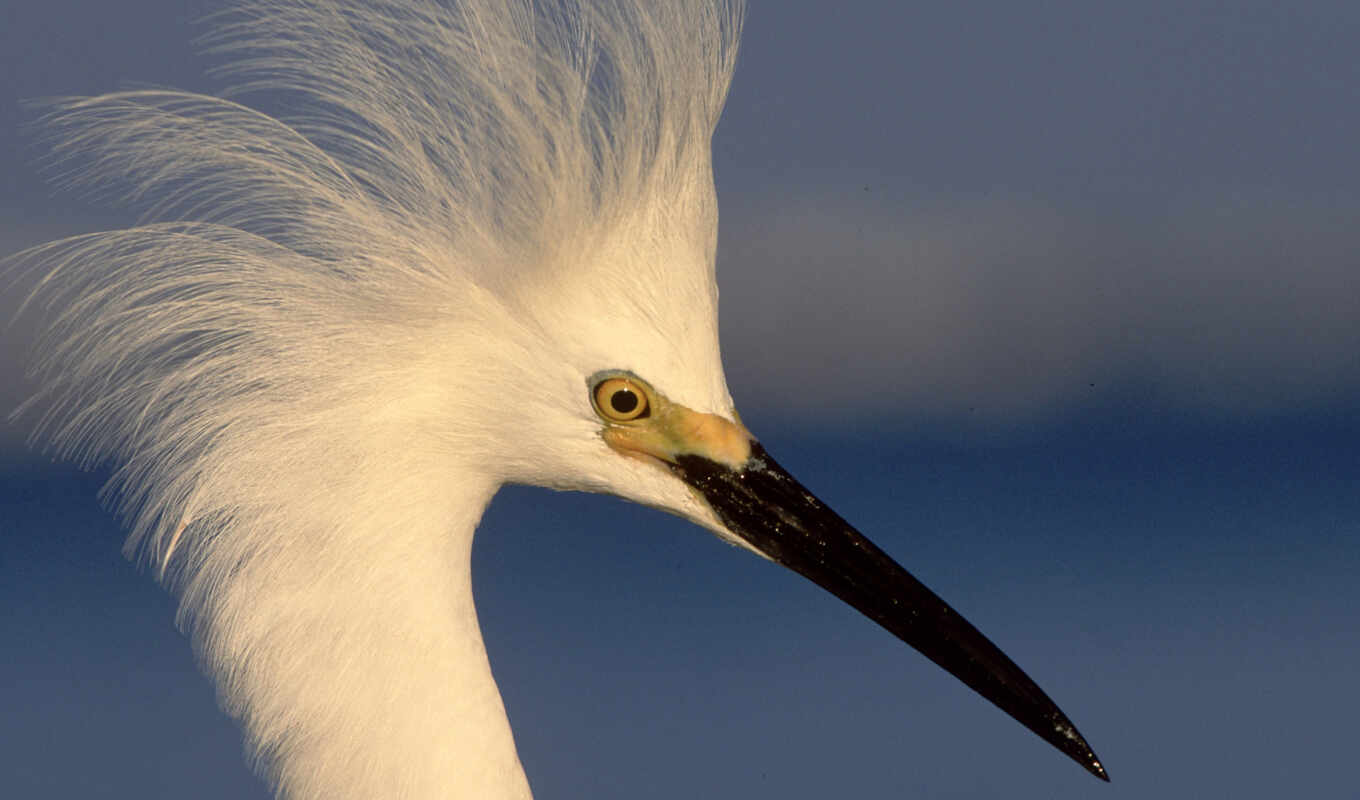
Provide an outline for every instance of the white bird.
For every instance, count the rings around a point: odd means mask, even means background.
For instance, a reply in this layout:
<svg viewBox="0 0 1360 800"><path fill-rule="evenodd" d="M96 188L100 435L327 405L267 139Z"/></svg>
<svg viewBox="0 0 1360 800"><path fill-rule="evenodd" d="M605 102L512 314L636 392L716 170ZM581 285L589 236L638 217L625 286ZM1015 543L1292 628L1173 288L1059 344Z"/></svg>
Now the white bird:
<svg viewBox="0 0 1360 800"><path fill-rule="evenodd" d="M691 519L724 539L809 577L914 647L1101 778L1107 775L1092 750L1054 703L992 643L783 471L744 426L729 395L719 353L715 267L717 212L709 144L732 76L742 13L740 0L249 0L221 18L212 44L240 92L258 92L290 115L271 118L229 98L148 89L59 102L48 116L65 179L153 201L152 217L140 227L66 239L22 254L43 275L33 301L53 316L42 346L39 434L82 462L112 461L132 551L150 560L180 600L180 615L265 778L286 798L528 798L530 794L477 625L470 570L472 536L487 502L507 482L614 494Z"/></svg>

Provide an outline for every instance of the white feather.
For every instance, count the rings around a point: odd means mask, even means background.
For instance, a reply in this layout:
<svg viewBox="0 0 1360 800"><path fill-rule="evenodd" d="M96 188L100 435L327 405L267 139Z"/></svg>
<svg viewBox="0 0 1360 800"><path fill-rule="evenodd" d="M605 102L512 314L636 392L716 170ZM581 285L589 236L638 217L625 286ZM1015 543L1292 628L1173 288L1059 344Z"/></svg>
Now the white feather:
<svg viewBox="0 0 1360 800"><path fill-rule="evenodd" d="M717 218L708 148L733 69L741 8L737 0L548 0L256 0L223 15L210 43L238 88L226 98L148 89L60 102L47 117L61 178L151 205L143 226L64 240L20 254L20 261L45 273L32 302L53 317L42 345L41 435L68 457L117 466L111 487L132 530L127 548L159 566L181 598L181 615L264 774L288 797L524 797L528 792L477 630L468 574L472 530L497 486L510 481L617 493L717 526L678 482L604 448L583 378L604 369L635 369L673 399L699 411L732 414L718 351L713 265ZM269 117L236 100L246 95L291 113Z"/></svg>

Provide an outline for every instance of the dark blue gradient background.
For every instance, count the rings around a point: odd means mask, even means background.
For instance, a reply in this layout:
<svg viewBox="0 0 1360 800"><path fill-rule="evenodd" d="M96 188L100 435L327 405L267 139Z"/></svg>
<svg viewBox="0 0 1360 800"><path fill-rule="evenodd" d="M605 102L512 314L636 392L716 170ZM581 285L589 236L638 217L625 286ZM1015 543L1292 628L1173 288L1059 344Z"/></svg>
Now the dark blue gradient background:
<svg viewBox="0 0 1360 800"><path fill-rule="evenodd" d="M674 518L612 499L510 487L495 499L476 542L474 574L488 645L532 785L541 800L629 798L1214 798L1349 797L1360 688L1360 225L1360 5L1339 2L953 3L752 3L742 63L714 148L724 217L719 256L728 379L745 419L786 467L990 636L1050 693L1097 749L1114 779L1107 787L909 649L814 586ZM22 447L25 421L0 427L0 798L265 798L174 621L174 600L118 552L123 534L96 498L105 474L80 472ZM105 91L132 81L211 89L190 42L202 2L50 0L0 10L0 248L0 254L56 236L128 223L131 218L49 190L39 176L20 98ZM32 322L23 319L0 338L0 406L18 403ZM18 294L7 288L0 319L12 313Z"/></svg>

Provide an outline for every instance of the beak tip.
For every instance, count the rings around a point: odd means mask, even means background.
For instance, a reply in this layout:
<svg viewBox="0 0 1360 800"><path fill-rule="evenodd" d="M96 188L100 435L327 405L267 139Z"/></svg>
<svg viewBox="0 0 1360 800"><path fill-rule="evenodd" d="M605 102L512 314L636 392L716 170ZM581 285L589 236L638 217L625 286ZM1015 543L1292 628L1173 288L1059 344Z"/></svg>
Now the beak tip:
<svg viewBox="0 0 1360 800"><path fill-rule="evenodd" d="M1071 728L1073 748L1063 748L1072 759L1076 761L1094 776L1109 784L1110 778L1103 764L1080 734Z"/></svg>
<svg viewBox="0 0 1360 800"><path fill-rule="evenodd" d="M1102 763L1088 747L1087 754L1087 759L1085 765L1090 772L1098 778L1107 783L1111 782L1107 771Z"/></svg>
<svg viewBox="0 0 1360 800"><path fill-rule="evenodd" d="M1110 778L1102 763L1085 739L1060 710L1054 706L1055 715L1051 719L1051 729L1048 733L1038 728L1031 729L1062 751L1096 777L1108 783Z"/></svg>

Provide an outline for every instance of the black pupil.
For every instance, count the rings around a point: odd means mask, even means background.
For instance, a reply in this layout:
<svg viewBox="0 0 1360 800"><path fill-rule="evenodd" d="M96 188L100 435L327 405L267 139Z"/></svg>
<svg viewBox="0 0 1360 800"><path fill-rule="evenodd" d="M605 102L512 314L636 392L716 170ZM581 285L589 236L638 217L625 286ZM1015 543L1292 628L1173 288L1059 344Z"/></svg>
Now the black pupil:
<svg viewBox="0 0 1360 800"><path fill-rule="evenodd" d="M621 414L627 414L633 412L639 405L639 397L629 389L620 389L612 394L610 398L610 404L613 410Z"/></svg>

